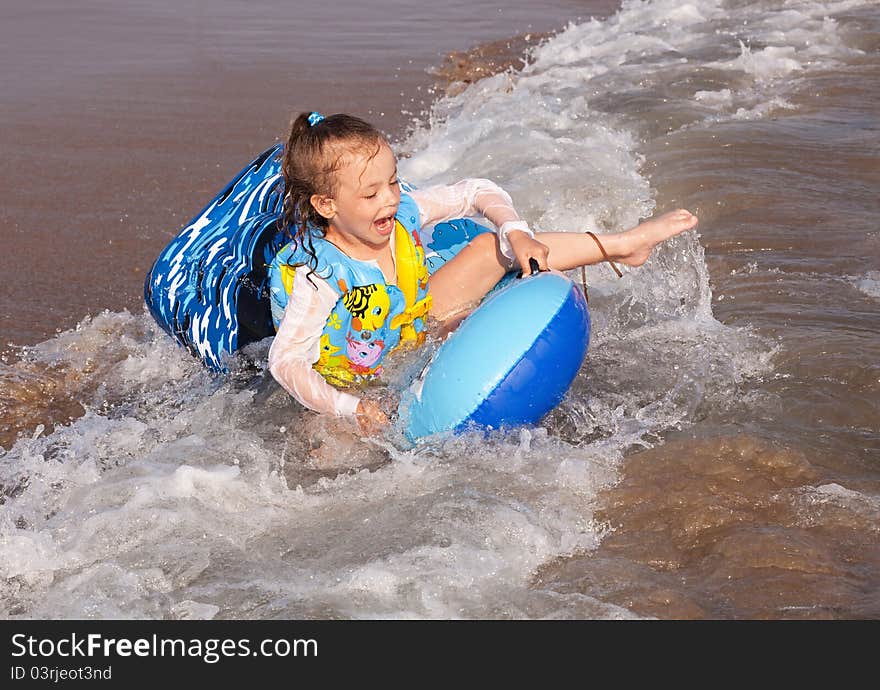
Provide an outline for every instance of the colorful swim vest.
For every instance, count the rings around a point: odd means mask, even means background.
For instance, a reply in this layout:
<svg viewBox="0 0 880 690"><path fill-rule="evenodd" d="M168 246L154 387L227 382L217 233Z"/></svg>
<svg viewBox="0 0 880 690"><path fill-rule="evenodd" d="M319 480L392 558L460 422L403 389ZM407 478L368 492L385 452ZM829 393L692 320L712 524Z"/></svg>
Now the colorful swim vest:
<svg viewBox="0 0 880 690"><path fill-rule="evenodd" d="M427 290L429 272L419 234L419 210L414 200L403 192L395 221L393 237L398 285L388 285L378 265L351 258L322 236L319 230L312 231L312 241L317 258L315 275L325 280L338 294L339 298L324 327L320 341L320 355L313 367L332 384L342 386L377 378L382 372L381 362L387 354L399 346L419 344L424 340L425 319L432 303ZM292 289L296 270L309 270L309 256L295 240L279 250L269 269L269 288L273 323L277 331Z"/></svg>

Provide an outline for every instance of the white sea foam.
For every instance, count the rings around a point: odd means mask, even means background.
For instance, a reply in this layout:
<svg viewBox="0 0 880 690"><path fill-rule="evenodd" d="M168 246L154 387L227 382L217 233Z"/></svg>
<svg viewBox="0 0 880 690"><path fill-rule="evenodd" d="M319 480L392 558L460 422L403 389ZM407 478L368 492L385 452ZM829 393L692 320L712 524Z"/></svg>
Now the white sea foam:
<svg viewBox="0 0 880 690"><path fill-rule="evenodd" d="M694 99L704 104L716 106L724 106L729 105L732 101L732 94L730 89L725 88L717 91L697 91L694 95Z"/></svg>
<svg viewBox="0 0 880 690"><path fill-rule="evenodd" d="M880 271L869 271L863 276L852 279L853 284L862 292L872 298L880 299Z"/></svg>
<svg viewBox="0 0 880 690"><path fill-rule="evenodd" d="M847 488L835 482L813 487L808 487L793 493L794 504L798 507L802 524L809 526L819 523L841 523L851 527L857 525L866 530L875 533L880 532L880 496L865 493Z"/></svg>

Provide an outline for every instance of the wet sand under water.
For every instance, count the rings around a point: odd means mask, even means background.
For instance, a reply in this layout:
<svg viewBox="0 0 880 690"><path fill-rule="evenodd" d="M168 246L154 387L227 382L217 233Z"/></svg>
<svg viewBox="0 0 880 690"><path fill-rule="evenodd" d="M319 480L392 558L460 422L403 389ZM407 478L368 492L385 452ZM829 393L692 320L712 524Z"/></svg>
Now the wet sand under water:
<svg viewBox="0 0 880 690"><path fill-rule="evenodd" d="M863 514L834 499L849 497L799 449L736 432L730 436L710 439L690 438L667 439L663 446L627 457L624 480L601 497L605 508L597 515L613 528L596 553L547 565L535 575L535 585L563 593L580 592L614 602L644 616L681 619L690 618L876 618L880 613L880 596L876 585L880 562L876 507ZM810 489L818 483L825 485L825 494Z"/></svg>

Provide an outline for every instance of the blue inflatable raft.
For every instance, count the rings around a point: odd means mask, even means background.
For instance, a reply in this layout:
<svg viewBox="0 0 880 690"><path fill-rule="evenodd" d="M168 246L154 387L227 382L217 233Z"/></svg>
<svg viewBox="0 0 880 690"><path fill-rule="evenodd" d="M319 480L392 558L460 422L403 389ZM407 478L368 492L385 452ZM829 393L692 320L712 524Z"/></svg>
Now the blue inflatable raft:
<svg viewBox="0 0 880 690"><path fill-rule="evenodd" d="M245 345L274 334L267 291L267 269L273 257L287 241L286 233L279 231L277 223L282 207L284 182L280 170L281 143L264 152L240 172L163 250L146 277L144 287L145 302L157 322L173 337L214 370L225 371L227 358Z"/></svg>

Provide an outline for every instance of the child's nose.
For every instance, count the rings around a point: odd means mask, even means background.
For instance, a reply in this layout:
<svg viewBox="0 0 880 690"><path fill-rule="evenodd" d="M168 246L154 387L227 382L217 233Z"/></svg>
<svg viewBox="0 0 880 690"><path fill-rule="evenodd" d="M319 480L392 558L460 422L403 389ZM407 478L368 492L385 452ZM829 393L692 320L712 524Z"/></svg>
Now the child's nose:
<svg viewBox="0 0 880 690"><path fill-rule="evenodd" d="M387 203L389 205L396 205L398 201L398 192L396 187L388 186L385 190L383 198L383 202Z"/></svg>

